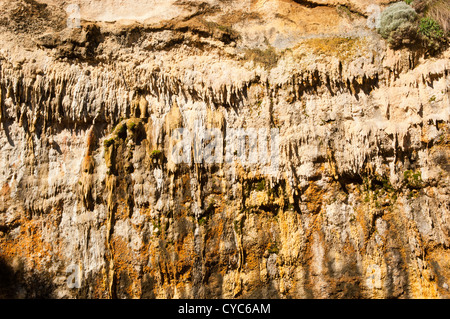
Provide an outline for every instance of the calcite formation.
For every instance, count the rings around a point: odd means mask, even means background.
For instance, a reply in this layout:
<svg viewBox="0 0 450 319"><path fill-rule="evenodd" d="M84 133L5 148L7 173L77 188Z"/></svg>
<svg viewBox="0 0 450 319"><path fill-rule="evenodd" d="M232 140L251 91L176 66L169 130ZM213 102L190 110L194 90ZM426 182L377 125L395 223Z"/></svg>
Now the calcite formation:
<svg viewBox="0 0 450 319"><path fill-rule="evenodd" d="M449 49L429 57L419 50L389 48L370 23L372 14L392 1L349 0L155 1L146 0L116 1L0 0L0 297L17 298L444 298L450 297L450 164Z"/></svg>

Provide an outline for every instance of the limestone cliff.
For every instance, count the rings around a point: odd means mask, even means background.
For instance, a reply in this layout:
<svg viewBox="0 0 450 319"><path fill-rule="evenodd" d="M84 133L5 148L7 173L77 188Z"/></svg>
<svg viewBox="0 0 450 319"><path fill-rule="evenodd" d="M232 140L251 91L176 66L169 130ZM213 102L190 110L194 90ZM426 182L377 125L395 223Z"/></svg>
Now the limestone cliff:
<svg viewBox="0 0 450 319"><path fill-rule="evenodd" d="M61 1L9 0L0 2L0 297L105 298L441 298L450 297L450 164L449 49L430 57L415 49L392 50L368 23L373 10L393 1L347 0L263 0L229 1L133 0ZM190 161L177 161L174 157L181 127L194 137L183 150ZM213 162L205 157L211 140L204 133L214 131L219 142ZM239 129L247 134L238 148L229 137ZM259 143L249 142L255 131Z"/></svg>

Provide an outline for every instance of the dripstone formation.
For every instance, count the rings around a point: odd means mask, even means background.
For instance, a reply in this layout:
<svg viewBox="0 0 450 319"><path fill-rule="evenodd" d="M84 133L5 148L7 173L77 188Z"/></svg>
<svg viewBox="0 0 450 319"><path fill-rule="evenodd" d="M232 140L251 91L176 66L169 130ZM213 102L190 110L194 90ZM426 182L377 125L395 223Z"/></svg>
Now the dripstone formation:
<svg viewBox="0 0 450 319"><path fill-rule="evenodd" d="M392 1L349 0L335 1L254 0L238 1L169 1L131 0L65 1L9 0L0 2L0 297L15 298L448 298L450 294L450 164L449 49L430 55L416 48L392 49L369 23L373 8L382 9ZM244 138L233 140L231 132L244 132Z"/></svg>

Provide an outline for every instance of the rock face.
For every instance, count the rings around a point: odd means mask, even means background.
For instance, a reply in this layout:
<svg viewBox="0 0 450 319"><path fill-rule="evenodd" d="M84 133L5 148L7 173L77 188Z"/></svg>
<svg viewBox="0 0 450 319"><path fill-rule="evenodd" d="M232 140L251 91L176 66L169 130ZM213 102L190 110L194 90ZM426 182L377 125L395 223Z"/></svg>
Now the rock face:
<svg viewBox="0 0 450 319"><path fill-rule="evenodd" d="M390 50L369 23L371 11L391 1L348 0L191 1L62 1L0 0L0 297L29 298L439 298L450 297L450 164L449 49L434 57L426 57L418 51Z"/></svg>

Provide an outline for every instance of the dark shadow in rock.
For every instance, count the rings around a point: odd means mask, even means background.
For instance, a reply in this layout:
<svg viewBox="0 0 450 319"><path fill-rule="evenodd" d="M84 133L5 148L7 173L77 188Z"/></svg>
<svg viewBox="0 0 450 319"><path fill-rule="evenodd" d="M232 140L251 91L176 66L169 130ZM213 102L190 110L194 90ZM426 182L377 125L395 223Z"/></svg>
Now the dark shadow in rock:
<svg viewBox="0 0 450 319"><path fill-rule="evenodd" d="M49 277L44 274L26 273L19 266L17 270L7 262L4 258L0 256L0 299L50 299L54 298L53 291L54 293L55 288L50 277Z"/></svg>
<svg viewBox="0 0 450 319"><path fill-rule="evenodd" d="M11 137L10 134L9 127L10 123L9 125L6 120L3 120L1 124L2 124L3 128L4 131L7 138L9 144L13 147L15 146L14 142Z"/></svg>

